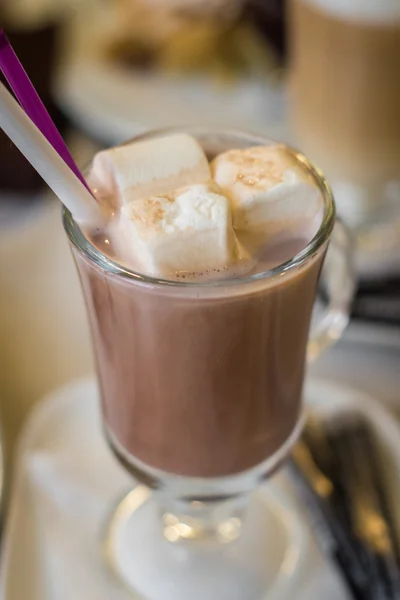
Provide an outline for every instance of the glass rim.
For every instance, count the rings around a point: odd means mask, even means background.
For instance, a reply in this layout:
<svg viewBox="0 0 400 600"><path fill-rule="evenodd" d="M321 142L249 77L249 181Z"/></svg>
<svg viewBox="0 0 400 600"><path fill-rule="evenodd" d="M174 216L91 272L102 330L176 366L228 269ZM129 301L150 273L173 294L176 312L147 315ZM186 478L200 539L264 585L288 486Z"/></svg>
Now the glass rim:
<svg viewBox="0 0 400 600"><path fill-rule="evenodd" d="M206 281L172 280L143 274L117 262L105 255L88 240L68 209L63 205L63 226L70 241L76 249L96 265L109 273L138 282L155 286L162 286L184 288L212 288L248 284L282 275L303 264L322 248L328 240L334 226L336 214L332 191L323 174L306 156L292 146L285 144L285 146L298 162L303 164L316 183L321 193L323 201L323 214L321 223L315 235L301 251L288 260L268 270L248 275ZM209 134L245 136L254 139L256 145L264 142L270 144L283 144L273 139L249 132L233 129L225 129L209 128ZM163 134L177 132L191 132L195 128L189 127L165 128L152 130L134 137L125 143ZM203 134L207 134L207 128L199 129Z"/></svg>

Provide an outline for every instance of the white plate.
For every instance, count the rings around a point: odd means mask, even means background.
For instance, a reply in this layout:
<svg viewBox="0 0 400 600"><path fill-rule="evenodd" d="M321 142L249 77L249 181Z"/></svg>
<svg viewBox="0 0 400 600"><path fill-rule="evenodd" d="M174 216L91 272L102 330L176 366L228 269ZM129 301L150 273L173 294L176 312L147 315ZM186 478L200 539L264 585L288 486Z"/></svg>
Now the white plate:
<svg viewBox="0 0 400 600"><path fill-rule="evenodd" d="M223 126L233 126L241 128L268 131L268 126L281 121L284 113L285 94L281 85L244 78L231 86L218 86L206 78L196 77L190 78L162 76L122 68L104 59L101 50L119 26L111 2L108 6L100 4L96 11L80 10L67 33L55 85L55 94L60 105L82 129L107 144L119 143L147 129L192 123Z"/></svg>
<svg viewBox="0 0 400 600"><path fill-rule="evenodd" d="M105 568L100 552L100 541L104 526L116 499L130 487L130 479L115 462L108 449L102 436L96 386L93 380L75 382L51 395L36 408L22 438L17 464L17 473L12 492L11 509L5 532L0 591L0 600L69 600L74 597L89 600L126 600L132 597L125 591ZM320 381L308 383L306 395L317 410L325 412L351 409L361 411L374 427L388 458L387 463L392 470L392 495L398 503L400 496L400 432L397 424L384 408L363 393L341 386ZM291 496L297 507L295 512L305 528L310 539L309 549L296 579L296 599L316 600L322 597L326 600L343 600L346 596L336 574L330 565L323 560L316 548L301 508L295 499L290 482L283 472L273 484Z"/></svg>

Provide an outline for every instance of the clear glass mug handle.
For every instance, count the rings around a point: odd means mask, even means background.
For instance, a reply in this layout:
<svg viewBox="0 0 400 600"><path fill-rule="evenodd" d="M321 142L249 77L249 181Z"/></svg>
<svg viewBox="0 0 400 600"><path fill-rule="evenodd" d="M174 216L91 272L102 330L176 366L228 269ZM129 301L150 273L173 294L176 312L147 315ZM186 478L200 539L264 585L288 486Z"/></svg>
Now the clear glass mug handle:
<svg viewBox="0 0 400 600"><path fill-rule="evenodd" d="M321 274L316 303L314 310L307 352L307 360L312 363L324 351L341 337L349 321L352 301L355 292L356 280L353 264L353 243L350 233L341 221L337 220L335 224Z"/></svg>

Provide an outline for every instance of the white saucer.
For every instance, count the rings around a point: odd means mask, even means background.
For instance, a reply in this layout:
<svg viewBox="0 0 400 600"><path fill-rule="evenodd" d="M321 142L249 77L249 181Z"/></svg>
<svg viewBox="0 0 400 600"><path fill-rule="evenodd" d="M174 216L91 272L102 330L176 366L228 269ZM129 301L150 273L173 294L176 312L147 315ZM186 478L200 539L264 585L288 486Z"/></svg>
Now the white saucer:
<svg viewBox="0 0 400 600"><path fill-rule="evenodd" d="M58 103L72 119L86 132L109 145L118 143L148 129L192 123L225 126L261 131L269 131L268 125L281 122L284 112L285 95L281 86L272 81L266 83L251 79L244 79L230 85L218 86L207 78L195 77L163 76L126 69L105 60L101 50L119 26L112 3L99 4L96 10L77 10L77 17L67 32L54 89Z"/></svg>
<svg viewBox="0 0 400 600"><path fill-rule="evenodd" d="M17 463L17 472L12 492L9 518L6 525L0 579L0 600L69 600L74 597L89 600L126 600L134 598L105 565L101 541L113 506L132 486L129 476L116 464L102 436L96 384L92 379L72 383L47 397L35 410L22 437ZM295 519L287 532L297 550L302 549L302 560L296 559L296 552L286 563L281 593L272 594L267 598L306 600L342 600L347 597L337 573L321 556L317 549L305 515L286 473L282 472L273 481L272 493L289 507L288 521ZM354 390L320 381L307 384L306 396L318 411L359 410L374 426L387 456L387 468L392 470L392 494L395 502L400 498L400 433L398 425L386 410L368 396Z"/></svg>

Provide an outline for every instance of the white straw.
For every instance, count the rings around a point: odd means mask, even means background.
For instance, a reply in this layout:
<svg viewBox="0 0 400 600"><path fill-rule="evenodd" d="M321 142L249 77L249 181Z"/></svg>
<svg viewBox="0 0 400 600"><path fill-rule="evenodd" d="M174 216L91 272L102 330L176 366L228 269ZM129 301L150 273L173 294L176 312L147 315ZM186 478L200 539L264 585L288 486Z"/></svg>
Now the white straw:
<svg viewBox="0 0 400 600"><path fill-rule="evenodd" d="M77 222L97 225L104 220L100 207L90 193L71 170L61 157L23 110L15 99L8 91L4 84L0 83L0 126L12 141L19 149L61 201L69 210Z"/></svg>

